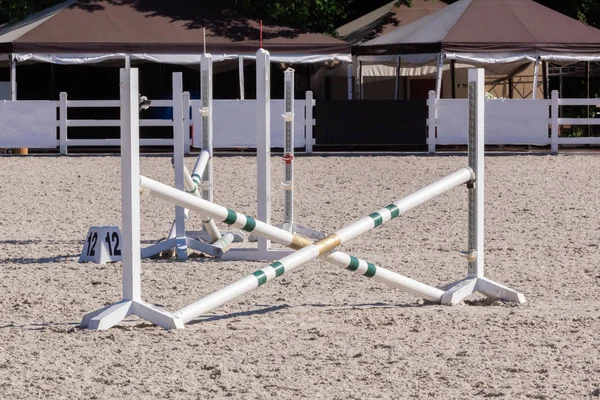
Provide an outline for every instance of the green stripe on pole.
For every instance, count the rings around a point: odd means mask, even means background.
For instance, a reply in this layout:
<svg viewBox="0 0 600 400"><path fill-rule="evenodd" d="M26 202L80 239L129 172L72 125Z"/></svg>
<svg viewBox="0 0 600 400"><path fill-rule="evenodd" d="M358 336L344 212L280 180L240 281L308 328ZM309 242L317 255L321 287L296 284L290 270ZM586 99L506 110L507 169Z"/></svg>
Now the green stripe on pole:
<svg viewBox="0 0 600 400"><path fill-rule="evenodd" d="M377 269L375 265L370 263L366 263L368 264L368 268L366 272L363 275L370 278L376 275L376 270Z"/></svg>
<svg viewBox="0 0 600 400"><path fill-rule="evenodd" d="M192 194L195 193L198 187L197 184L196 185L193 190L189 191L188 193Z"/></svg>
<svg viewBox="0 0 600 400"><path fill-rule="evenodd" d="M356 271L358 268L360 263L358 259L356 257L350 256L350 263L347 267L346 269L352 271Z"/></svg>
<svg viewBox="0 0 600 400"><path fill-rule="evenodd" d="M391 204L385 207L385 208L389 210L391 214L391 217L392 219L397 217L400 215L400 211L398 207L394 204Z"/></svg>
<svg viewBox="0 0 600 400"><path fill-rule="evenodd" d="M235 223L237 219L237 214L235 211L228 209L228 213L227 217L223 222L229 225L231 225Z"/></svg>
<svg viewBox="0 0 600 400"><path fill-rule="evenodd" d="M196 174L192 174L192 176L191 176L193 181L194 181L198 186L201 180L201 177L200 176Z"/></svg>
<svg viewBox="0 0 600 400"><path fill-rule="evenodd" d="M284 274L285 270L285 268L283 264L281 262L277 261L275 262L273 262L270 266L275 270L276 276L277 277L278 277Z"/></svg>
<svg viewBox="0 0 600 400"><path fill-rule="evenodd" d="M259 287L267 282L267 277L265 273L263 271L259 270L251 274L253 275L257 278L258 284Z"/></svg>
<svg viewBox="0 0 600 400"><path fill-rule="evenodd" d="M383 217L377 212L375 212L369 215L369 217L371 217L373 219L375 228L383 224Z"/></svg>
<svg viewBox="0 0 600 400"><path fill-rule="evenodd" d="M256 226L256 222L255 219L249 216L246 216L246 224L241 229L247 232L253 232Z"/></svg>

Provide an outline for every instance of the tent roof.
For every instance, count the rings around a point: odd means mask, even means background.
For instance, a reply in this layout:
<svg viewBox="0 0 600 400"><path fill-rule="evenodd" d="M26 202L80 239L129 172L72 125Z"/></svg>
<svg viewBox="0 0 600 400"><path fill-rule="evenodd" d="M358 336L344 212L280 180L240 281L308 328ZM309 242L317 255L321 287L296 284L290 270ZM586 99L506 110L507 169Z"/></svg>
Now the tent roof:
<svg viewBox="0 0 600 400"><path fill-rule="evenodd" d="M340 27L336 31L341 38L353 44L357 44L391 32L400 27L408 24L447 6L447 4L439 0L413 0L413 6L409 7L405 5L396 6L396 0L391 2L375 10Z"/></svg>
<svg viewBox="0 0 600 400"><path fill-rule="evenodd" d="M7 53L37 53L50 54L93 53L201 54L204 48L203 29L206 28L206 42L207 52L214 54L254 55L259 46L260 26L259 19L240 12L230 0L211 1L161 0L71 0L31 17L22 23L0 30L0 51ZM308 32L279 25L271 21L263 21L263 47L272 53L303 55L350 53L350 45L344 41L321 34Z"/></svg>
<svg viewBox="0 0 600 400"><path fill-rule="evenodd" d="M453 4L378 38L353 47L353 53L359 55L385 55L439 53L503 53L537 55L543 54L600 55L600 30L596 29L530 0L461 0Z"/></svg>

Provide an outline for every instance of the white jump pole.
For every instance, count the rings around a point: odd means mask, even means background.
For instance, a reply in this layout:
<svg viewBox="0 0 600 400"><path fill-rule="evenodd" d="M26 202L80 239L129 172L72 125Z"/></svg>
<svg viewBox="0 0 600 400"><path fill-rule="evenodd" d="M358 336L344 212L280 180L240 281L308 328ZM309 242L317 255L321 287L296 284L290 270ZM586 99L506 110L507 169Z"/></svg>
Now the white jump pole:
<svg viewBox="0 0 600 400"><path fill-rule="evenodd" d="M209 215L217 220L255 234L294 249L313 246L311 241L271 225L213 203L209 203L190 195L145 177L141 177L141 187L152 195L172 203L177 204L203 214ZM455 187L470 181L473 177L472 171L468 168L462 168L456 172L362 219L339 232L343 241L335 246L341 244L378 226ZM440 302L443 291L421 283L335 250L328 254L321 253L316 256L323 255L323 259L336 265L364 275L391 286L402 289L431 301ZM315 243L331 240L332 235Z"/></svg>
<svg viewBox="0 0 600 400"><path fill-rule="evenodd" d="M81 323L82 328L101 330L107 329L117 324L130 315L134 314L166 329L183 328L183 322L170 313L143 301L141 297L141 283L140 208L139 198L140 194L139 177L139 102L138 69L120 69L121 129L121 180L122 202L122 260L123 276L122 297L121 301L85 315Z"/></svg>
<svg viewBox="0 0 600 400"><path fill-rule="evenodd" d="M471 168L463 168L408 196L377 211L314 243L306 239L298 241L298 236L213 203L204 202L186 193L141 176L141 187L157 197L193 210L210 215L216 219L241 228L246 231L255 233L290 247L301 249L238 281L186 307L175 313L184 323L188 322L228 301L232 300L265 283L317 257L324 256L325 260L352 270L356 270L361 267L361 261L351 256L338 252L328 253L337 247L367 232L460 185L470 182L475 178ZM386 271L378 276L379 281L408 291L438 303L441 299L442 291L363 261L362 271L365 276L376 277L381 269ZM401 282L385 279L393 275Z"/></svg>

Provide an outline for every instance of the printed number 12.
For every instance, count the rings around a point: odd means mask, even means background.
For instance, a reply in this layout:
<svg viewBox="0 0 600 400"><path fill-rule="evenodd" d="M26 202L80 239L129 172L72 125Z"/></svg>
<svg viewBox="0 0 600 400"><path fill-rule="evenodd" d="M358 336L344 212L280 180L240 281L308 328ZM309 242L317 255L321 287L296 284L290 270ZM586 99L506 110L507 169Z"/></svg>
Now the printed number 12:
<svg viewBox="0 0 600 400"><path fill-rule="evenodd" d="M121 251L119 248L119 237L117 233L118 232L113 232L112 235L108 231L105 238L105 240L108 246L110 256L121 256ZM113 242L115 242L113 248Z"/></svg>

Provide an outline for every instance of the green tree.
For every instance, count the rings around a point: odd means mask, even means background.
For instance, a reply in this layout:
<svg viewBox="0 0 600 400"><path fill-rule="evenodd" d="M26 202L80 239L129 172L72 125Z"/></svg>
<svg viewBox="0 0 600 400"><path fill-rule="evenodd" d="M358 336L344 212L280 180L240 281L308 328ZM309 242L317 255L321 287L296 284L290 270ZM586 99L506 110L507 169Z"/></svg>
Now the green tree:
<svg viewBox="0 0 600 400"><path fill-rule="evenodd" d="M388 0L234 0L238 5L261 14L274 18L284 25L292 25L301 27L310 31L333 34L336 28L377 8L390 2ZM399 0L396 4L412 6L412 0Z"/></svg>
<svg viewBox="0 0 600 400"><path fill-rule="evenodd" d="M22 19L31 14L58 3L64 0L0 0L0 23L14 22Z"/></svg>

